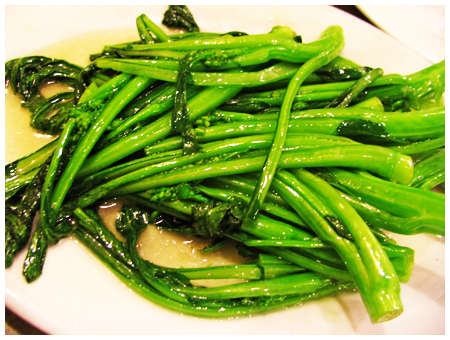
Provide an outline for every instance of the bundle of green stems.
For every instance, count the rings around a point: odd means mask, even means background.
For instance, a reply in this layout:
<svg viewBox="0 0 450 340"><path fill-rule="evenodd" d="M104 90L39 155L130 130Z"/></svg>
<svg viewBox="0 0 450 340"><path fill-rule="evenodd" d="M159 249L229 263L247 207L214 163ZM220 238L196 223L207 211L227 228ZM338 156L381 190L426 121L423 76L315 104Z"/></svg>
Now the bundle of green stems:
<svg viewBox="0 0 450 340"><path fill-rule="evenodd" d="M191 15L187 33L168 35L144 14L136 18L140 40L106 47L102 52L91 56L92 63L85 68L48 57L30 56L6 62L6 82L31 112L31 126L58 138L33 153L5 166L6 225L5 264L9 267L20 250L28 248L22 274L31 283L42 274L47 248L73 234L131 288L156 304L184 314L209 318L225 318L266 312L349 291L358 291L373 323L388 321L403 313L399 284L408 282L414 266L414 250L396 243L387 233L445 235L444 195L431 190L445 182L445 108L443 104L445 61L409 75L385 74L382 69L363 66L340 56L344 48L344 33L340 26L330 26L313 42L305 43L287 26L274 27L268 34L249 35L241 32L200 33ZM210 240L204 252L213 252L229 243L237 247L246 264L192 268L167 268L141 258L136 247L142 231L152 225L180 234ZM121 198L122 208L115 227L125 241L119 240L98 215L99 206L107 199ZM68 85L74 89L44 99L40 86L50 81ZM245 282L210 288L191 284L193 279L244 279ZM183 6L170 6L172 10L189 11ZM37 212L40 216L34 229L32 223Z"/></svg>

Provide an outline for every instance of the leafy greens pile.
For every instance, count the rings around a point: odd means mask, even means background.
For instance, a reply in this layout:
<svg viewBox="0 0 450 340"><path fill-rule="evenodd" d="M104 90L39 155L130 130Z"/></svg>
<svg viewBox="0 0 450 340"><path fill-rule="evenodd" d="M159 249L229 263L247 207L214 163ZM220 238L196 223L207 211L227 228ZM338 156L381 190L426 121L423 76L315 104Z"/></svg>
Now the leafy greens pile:
<svg viewBox="0 0 450 340"><path fill-rule="evenodd" d="M41 276L48 247L73 234L130 287L158 305L189 315L219 318L253 314L278 309L346 291L358 290L373 324L389 320L403 313L399 284L409 280L414 264L414 250L396 243L385 231L407 235L426 233L445 236L444 195L430 190L445 181L445 108L443 104L445 61L407 76L384 74L380 68L363 67L341 56L345 39L340 26L327 27L316 41L306 43L288 26L276 26L267 34L249 35L242 32L202 33L186 6L170 6L162 22L169 27L182 27L187 33L168 35L144 14L136 19L140 40L106 47L100 53L91 55L91 64L85 69L62 60L39 56L19 58L6 62L6 82L31 113L31 126L58 137L38 151L6 165L5 261L9 268L18 252L28 246L22 274L29 283ZM193 235L211 241L204 251L211 252L232 241L248 264L199 268L166 268L140 258L136 248L140 233L151 224L184 235ZM103 223L97 212L100 203L117 196L125 201L115 226L126 241L119 241ZM210 288L192 285L191 279L224 279L240 277L249 282ZM46 98L40 92L44 83L60 82L74 89ZM37 212L40 217L32 230L33 221Z"/></svg>

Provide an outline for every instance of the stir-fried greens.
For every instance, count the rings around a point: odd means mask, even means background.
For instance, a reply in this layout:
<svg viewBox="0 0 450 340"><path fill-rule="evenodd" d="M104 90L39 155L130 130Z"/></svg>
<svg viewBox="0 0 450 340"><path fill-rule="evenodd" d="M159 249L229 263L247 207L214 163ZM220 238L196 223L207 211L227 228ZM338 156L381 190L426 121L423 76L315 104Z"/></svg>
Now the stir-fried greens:
<svg viewBox="0 0 450 340"><path fill-rule="evenodd" d="M315 41L306 43L290 28L279 25L266 34L250 35L242 32L202 33L186 6L170 6L163 19L164 26L184 28L187 33L169 35L143 14L135 20L140 40L109 46L91 56L92 63L84 68L51 57L31 56L8 61L5 66L7 84L31 113L31 126L58 138L39 150L5 166L5 263L9 268L18 252L28 246L22 274L29 283L42 275L47 248L72 234L96 254L121 280L148 299L174 311L202 317L221 318L265 312L348 291L358 290L373 324L389 320L403 313L399 284L408 282L414 265L414 250L396 243L385 231L406 235L425 233L445 236L444 195L430 190L445 181L445 107L443 103L445 60L411 75L385 74L382 69L363 66L340 56L344 48L344 33L340 26L328 26ZM203 250L210 253L229 243L235 244L247 264L201 268L165 268L140 257L136 247L141 233L152 224L172 232L204 238L211 244ZM119 240L97 215L100 204L111 198L120 198L124 203L115 227L125 241ZM229 279L239 277L247 282L211 288L193 285L191 279ZM72 89L45 99L40 90L49 81L69 85ZM38 211L40 216L33 230L33 220Z"/></svg>

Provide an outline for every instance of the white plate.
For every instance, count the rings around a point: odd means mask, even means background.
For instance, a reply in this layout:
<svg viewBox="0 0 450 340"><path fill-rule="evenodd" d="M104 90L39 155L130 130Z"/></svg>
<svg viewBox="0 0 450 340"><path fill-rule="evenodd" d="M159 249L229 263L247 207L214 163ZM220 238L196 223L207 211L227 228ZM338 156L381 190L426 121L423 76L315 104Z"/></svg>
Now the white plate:
<svg viewBox="0 0 450 340"><path fill-rule="evenodd" d="M445 5L404 5L400 6L392 5L359 5L358 8L374 23L379 27L431 62L436 63L445 59Z"/></svg>
<svg viewBox="0 0 450 340"><path fill-rule="evenodd" d="M401 316L387 323L372 325L357 294L349 294L306 304L302 306L268 314L229 320L208 320L179 315L154 305L128 289L78 242L70 237L49 249L43 274L35 283L27 284L21 274L24 252L19 255L11 267L5 270L5 294L6 306L26 320L46 332L53 334L313 334L444 334L445 291L444 282L444 238L423 235L411 237L398 237L399 243L416 249L416 266L410 282L401 286L405 311ZM410 74L430 65L425 60L379 30L343 12L327 6L266 6L254 7L190 6L201 30L223 32L237 30L253 33L268 32L273 26L282 24L292 27L307 42L314 40L327 26L337 24L343 27L346 38L345 56L361 64L383 68L386 73ZM37 49L70 36L101 29L120 28L134 28L136 17L144 12L159 25L166 6L107 6L103 7L39 6L6 6L6 59L28 55Z"/></svg>

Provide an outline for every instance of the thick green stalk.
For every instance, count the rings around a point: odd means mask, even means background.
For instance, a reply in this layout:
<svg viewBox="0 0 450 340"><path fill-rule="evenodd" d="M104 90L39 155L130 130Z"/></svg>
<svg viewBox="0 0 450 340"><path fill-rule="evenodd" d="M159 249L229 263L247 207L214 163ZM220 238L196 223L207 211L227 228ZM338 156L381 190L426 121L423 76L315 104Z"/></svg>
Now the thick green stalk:
<svg viewBox="0 0 450 340"><path fill-rule="evenodd" d="M281 34L274 28L271 33L265 34L249 35L234 37L228 35L224 35L220 37L211 39L182 40L165 43L148 45L133 45L130 49L137 50L156 50L160 49L186 51L205 49L213 49L217 46L221 49L238 49L260 47L269 47L274 46L287 49L292 54L301 58L299 62L304 62L321 53L325 50L331 49L337 39L341 38L342 30L339 26L330 26L320 34L320 37L314 42L304 44L296 42L292 37L288 37L286 34Z"/></svg>
<svg viewBox="0 0 450 340"><path fill-rule="evenodd" d="M445 147L445 136L436 138L420 141L405 145L398 145L386 146L386 147L406 155L412 155L433 150Z"/></svg>
<svg viewBox="0 0 450 340"><path fill-rule="evenodd" d="M161 114L173 107L175 90L176 90L174 86L171 86L166 89L150 102L150 104L140 110L135 114L126 119L118 126L111 131L102 139L101 143L104 143L118 136L123 133L128 129L139 123L147 120L151 118L156 117Z"/></svg>
<svg viewBox="0 0 450 340"><path fill-rule="evenodd" d="M52 197L54 190L55 182L57 186L60 174L60 167L66 159L66 155L70 146L72 136L76 127L76 119L71 118L66 123L56 146L46 177L44 184L42 188L40 207L41 217L41 222L43 230L49 232L52 230L57 217L58 210L53 210L52 201Z"/></svg>
<svg viewBox="0 0 450 340"><path fill-rule="evenodd" d="M428 221L426 217L420 216L400 217L378 208L352 195L341 192L341 196L346 199L371 227L389 231L397 234L410 235L415 235L425 233L437 235L442 235L443 228L435 225L432 220Z"/></svg>
<svg viewBox="0 0 450 340"><path fill-rule="evenodd" d="M91 190L75 200L74 206L84 207L91 204L100 198L105 196L112 190L131 182L138 181L149 176L173 169L182 167L199 161L207 158L216 157L229 153L244 153L254 148L261 148L260 143L256 143L252 137L244 137L232 141L218 142L213 142L204 146L201 151L193 154L186 155L160 163L150 165L131 172L127 173ZM269 139L266 144L270 143Z"/></svg>
<svg viewBox="0 0 450 340"><path fill-rule="evenodd" d="M392 113L369 112L365 109L344 110L340 109L319 109L299 111L289 120L288 133L314 133L348 137L352 139L363 139L370 142L400 142L405 144L423 140L439 138L445 135L445 110L442 106L432 110L398 114ZM223 138L237 137L242 135L274 133L278 122L272 119L264 120L259 121L226 123L205 128L198 128L194 130L199 142L215 140L219 135Z"/></svg>
<svg viewBox="0 0 450 340"><path fill-rule="evenodd" d="M282 247L262 246L258 246L258 248L269 254L272 254L301 267L320 274L341 281L353 281L352 277L347 270L334 267L317 258L312 259L310 255L306 256L288 249ZM257 239L244 233L237 233L235 232L227 236L231 238L243 243Z"/></svg>
<svg viewBox="0 0 450 340"><path fill-rule="evenodd" d="M395 155L390 151L386 152L385 148L374 146L342 146L317 149L297 150L284 152L277 167L281 168L324 167L336 166L351 167L369 170L388 178L406 182L410 180L413 172L413 165L409 157L399 154ZM262 156L217 162L210 164L201 164L185 168L175 169L168 172L154 175L119 187L111 192L110 195L119 195L139 192L153 188L174 185L184 182L227 175L233 175L258 171L263 168L266 157Z"/></svg>
<svg viewBox="0 0 450 340"><path fill-rule="evenodd" d="M309 84L300 86L296 95L321 92L337 92L341 93L347 90L356 84L356 80L347 80L343 81L326 82L322 82L315 84ZM392 85L406 85L408 80L400 75L390 74L388 75L381 76L373 80L367 87L372 87ZM286 86L275 90L264 91L244 93L238 96L237 98L262 98L260 99L283 97L286 92Z"/></svg>
<svg viewBox="0 0 450 340"><path fill-rule="evenodd" d="M287 240L310 241L314 240L315 235L311 232L297 227L290 224L275 220L262 214L261 214L253 225L247 226L241 225L240 230L245 232L253 236L258 239L275 240Z"/></svg>
<svg viewBox="0 0 450 340"><path fill-rule="evenodd" d="M206 61L205 65L199 65L192 69L196 71L215 70L222 70L255 65L266 63L272 60L278 60L297 63L307 61L306 56L295 55L289 51L281 48L269 46L268 47L248 48L244 50L239 48L231 49L212 49L216 55L229 56L228 60L224 60L219 63L215 63L213 58L211 62ZM148 59L139 60L132 57L145 57L150 58L152 65L159 68L175 70L179 70L179 61L189 52L185 52L169 50L132 50L138 46L132 45L130 50L127 45L128 50L124 49L115 49L120 55L126 58L134 58L132 59L124 59L125 62L134 63L144 65L149 63ZM166 57L172 60L162 59L154 59L158 58Z"/></svg>
<svg viewBox="0 0 450 340"><path fill-rule="evenodd" d="M254 223L270 186L274 174L277 169L286 138L289 125L289 118L294 97L303 81L311 74L318 69L329 63L333 59L338 56L344 46L344 39L341 31L335 26L336 33L330 46L319 53L316 57L312 58L303 64L289 83L281 108L281 110L277 121L277 125L272 146L264 163L258 184L255 188L253 195L246 209L243 221L243 225ZM331 32L327 31L323 33L323 39Z"/></svg>
<svg viewBox="0 0 450 340"><path fill-rule="evenodd" d="M263 263L259 261L255 264L251 264L229 265L208 267L196 268L190 268L170 269L173 271L181 273L191 280L212 279L233 279L256 280L268 279L305 272L305 269L285 261L280 261L280 263Z"/></svg>
<svg viewBox="0 0 450 340"><path fill-rule="evenodd" d="M324 278L314 273L307 273L309 272L291 275L265 280L240 283L218 287L205 288L201 287L183 287L179 288L182 293L199 299L222 299L245 298L264 296L270 296L313 293L330 282L330 279Z"/></svg>
<svg viewBox="0 0 450 340"><path fill-rule="evenodd" d="M120 111L137 95L147 87L155 82L155 80L146 78L136 77L129 82L109 103L97 118L95 122L90 127L79 143L54 189L51 200L51 209L55 212L59 211L64 199L74 180L77 173L101 136L108 126Z"/></svg>
<svg viewBox="0 0 450 340"><path fill-rule="evenodd" d="M136 17L136 26L140 37L142 42L147 44L150 43L154 43L154 40L151 34L151 30L146 25L143 19L143 15Z"/></svg>
<svg viewBox="0 0 450 340"><path fill-rule="evenodd" d="M238 265L234 265L216 266L211 267L191 268L170 269L170 270L181 273L187 277L191 280L212 279L235 279L254 280L258 280L262 279L264 274L260 267L256 264L242 264ZM302 268L297 267L298 271Z"/></svg>
<svg viewBox="0 0 450 340"><path fill-rule="evenodd" d="M295 177L285 171L278 172L277 177L281 180L277 183L277 187L289 200L289 194L292 198L289 201L299 214L304 217L322 240L327 243L331 244L346 264L354 279L373 323L384 322L396 317L403 312L403 306L400 297L400 284L395 270L380 244L364 221L348 203L328 184L324 181L304 170L294 170ZM335 226L328 221L331 217L338 220L350 234L353 242L341 236L334 230ZM334 215L322 216L320 211ZM331 210L326 211L327 207Z"/></svg>
<svg viewBox="0 0 450 340"><path fill-rule="evenodd" d="M316 148L341 145L360 144L348 138L340 136L320 134L318 133L293 132L288 134L285 143L285 150ZM153 155L160 152L181 149L183 144L183 140L181 136L174 136L153 145L145 148L146 155ZM225 124L225 130L223 127L217 126L220 129L214 129L204 134L198 130L197 138L199 142L210 142L229 138L233 138L233 131L236 127L230 129L231 131L229 135L228 135L226 127L231 127ZM273 134L269 133L254 134L250 132L248 135L252 135L256 143L260 143L263 147L265 144L265 140L268 139L273 140ZM247 135L236 133L237 138L244 137Z"/></svg>
<svg viewBox="0 0 450 340"><path fill-rule="evenodd" d="M172 130L171 123L171 111L160 118L135 132L108 146L88 158L79 172L78 176L83 177L103 169L117 161L158 141L169 136ZM188 101L188 108L190 115L189 121L193 122L200 116L208 112L235 95L243 88L241 87L212 87L204 90Z"/></svg>
<svg viewBox="0 0 450 340"><path fill-rule="evenodd" d="M415 222L416 227L421 224L434 231L432 234L445 235L445 195L431 191L427 191L383 180L363 171L357 172L352 172L336 168L328 168L326 169L321 169L317 174L322 178L328 181L339 189L355 197L395 216L406 218L411 218L411 222Z"/></svg>
<svg viewBox="0 0 450 340"><path fill-rule="evenodd" d="M168 151L172 151L178 149L182 149L183 145L183 138L180 136L173 136L160 141L152 145L150 145L144 148L145 152L147 155L151 155L162 152Z"/></svg>
<svg viewBox="0 0 450 340"><path fill-rule="evenodd" d="M408 184L410 186L424 189L425 190L429 190L435 185L441 184L445 182L445 148L441 148L431 155L417 162L415 162L413 178Z"/></svg>
<svg viewBox="0 0 450 340"><path fill-rule="evenodd" d="M277 98L238 98L230 100L221 107L222 110L226 110L234 112L242 112L257 113L269 109L273 110L280 107L283 101L282 97ZM342 93L339 91L324 91L322 92L318 92L301 94L297 94L294 99L293 103L296 110L310 108L311 104L314 107L326 107L327 104L337 98Z"/></svg>
<svg viewBox="0 0 450 340"><path fill-rule="evenodd" d="M291 78L298 69L300 64L288 62L282 62L275 65L271 66L259 71L234 73L222 72L191 72L190 84L200 86L256 86L262 83L275 82L279 80ZM179 71L144 65L140 63L123 62L122 60L113 60L107 59L99 59L95 62L97 67L105 69L109 69L134 75L148 77L169 82L177 82Z"/></svg>
<svg viewBox="0 0 450 340"><path fill-rule="evenodd" d="M153 33L159 41L164 42L168 42L170 41L170 37L157 25L151 20L149 19L147 15L143 14L140 17L145 25L149 31Z"/></svg>
<svg viewBox="0 0 450 340"><path fill-rule="evenodd" d="M356 100L357 96L371 84L376 79L383 75L383 70L379 68L373 70L363 77L357 80L354 85L353 85L345 91L337 98L327 105L327 107L348 107L352 102Z"/></svg>

